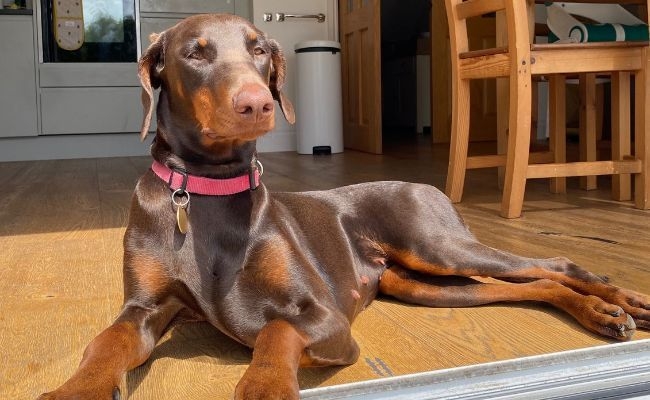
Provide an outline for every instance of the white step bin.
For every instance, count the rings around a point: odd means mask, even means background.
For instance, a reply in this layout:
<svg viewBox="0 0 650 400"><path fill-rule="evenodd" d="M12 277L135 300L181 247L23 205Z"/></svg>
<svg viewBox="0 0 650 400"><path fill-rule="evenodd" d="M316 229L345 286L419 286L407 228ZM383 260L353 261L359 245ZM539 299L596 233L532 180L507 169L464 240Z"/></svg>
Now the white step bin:
<svg viewBox="0 0 650 400"><path fill-rule="evenodd" d="M297 96L295 106L297 134L297 153L302 154L324 154L339 153L343 151L342 104L340 53L340 44L334 41L316 40L299 42L295 47L297 66Z"/></svg>

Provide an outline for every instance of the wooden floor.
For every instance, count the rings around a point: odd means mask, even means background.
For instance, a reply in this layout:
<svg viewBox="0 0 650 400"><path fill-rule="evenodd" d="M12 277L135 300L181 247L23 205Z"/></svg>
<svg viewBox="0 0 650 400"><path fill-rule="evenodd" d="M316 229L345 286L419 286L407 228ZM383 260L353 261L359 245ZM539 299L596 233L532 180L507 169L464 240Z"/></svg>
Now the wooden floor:
<svg viewBox="0 0 650 400"><path fill-rule="evenodd" d="M149 157L0 163L0 287L0 399L30 399L62 383L76 367L86 344L116 316L122 301L121 273L122 243L130 197L137 177L151 165ZM301 388L307 388L602 345L610 341L588 333L564 314L538 304L498 305L464 309L433 309L401 305L387 299L374 302L353 324L353 334L362 349L360 360L351 367L305 370L300 373ZM610 202L606 179L601 181L601 190L584 192L571 180L568 195L549 195L545 180L528 184L523 218L509 221L498 217L499 201L495 170L469 172L464 201L457 207L478 238L488 245L529 256L542 257L565 255L595 273L609 275L614 283L650 294L650 213L634 209L630 203ZM125 399L227 399L250 360L250 352L204 323L175 328L162 339L149 362L129 373L122 386ZM321 189L370 180L405 180L442 186L446 172L447 148L419 144L388 146L387 155L378 156L352 152L323 157L299 156L294 153L268 153L260 155L265 167L264 181L273 191ZM649 332L638 332L636 338L650 338Z"/></svg>

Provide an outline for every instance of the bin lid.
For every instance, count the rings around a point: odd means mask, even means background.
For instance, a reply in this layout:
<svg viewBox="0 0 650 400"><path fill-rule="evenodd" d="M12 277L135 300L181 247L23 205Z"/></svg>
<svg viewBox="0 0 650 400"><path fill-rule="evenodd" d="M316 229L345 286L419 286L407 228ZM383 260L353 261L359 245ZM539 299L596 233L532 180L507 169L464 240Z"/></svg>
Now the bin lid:
<svg viewBox="0 0 650 400"><path fill-rule="evenodd" d="M309 52L340 52L340 43L335 41L321 40L310 40L297 43L294 47L296 53Z"/></svg>

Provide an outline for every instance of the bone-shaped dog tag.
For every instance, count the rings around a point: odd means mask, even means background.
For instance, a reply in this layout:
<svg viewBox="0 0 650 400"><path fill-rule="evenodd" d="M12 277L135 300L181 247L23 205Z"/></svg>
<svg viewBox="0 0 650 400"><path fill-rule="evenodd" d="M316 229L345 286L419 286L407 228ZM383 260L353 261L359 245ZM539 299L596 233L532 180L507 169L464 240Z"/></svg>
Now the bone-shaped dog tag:
<svg viewBox="0 0 650 400"><path fill-rule="evenodd" d="M179 231L183 234L187 233L188 227L188 218L186 208L187 207L177 206L176 218Z"/></svg>

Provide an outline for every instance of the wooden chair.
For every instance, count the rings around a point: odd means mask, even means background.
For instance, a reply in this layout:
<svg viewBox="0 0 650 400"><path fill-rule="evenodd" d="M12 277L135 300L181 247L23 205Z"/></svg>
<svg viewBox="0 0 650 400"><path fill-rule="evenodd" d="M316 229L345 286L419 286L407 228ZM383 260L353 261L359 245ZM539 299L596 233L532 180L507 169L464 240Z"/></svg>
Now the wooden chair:
<svg viewBox="0 0 650 400"><path fill-rule="evenodd" d="M446 187L446 193L453 202L460 202L467 169L505 166L505 173L501 215L507 219L521 216L526 180L536 178L551 178L556 191L562 191L564 178L570 176L613 175L624 182L628 173L635 176L635 207L649 209L650 167L647 158L650 154L650 118L645 110L650 101L650 81L647 76L650 52L647 42L614 42L536 45L532 43L534 24L534 0L445 0L449 27L452 71L452 119L450 157ZM586 161L566 163L564 91L566 74L594 77L593 73L609 73L612 77L612 159L608 161ZM470 101L470 79L509 77L509 129L506 154L468 157ZM550 152L534 153L529 152L530 138L533 75L549 76L550 118ZM507 47L469 51L466 24L468 18L504 11L507 28ZM630 76L634 76L635 92L635 135L634 156L631 155L629 126L630 110ZM614 196L624 200L626 190L623 186L623 192ZM634 0L620 0L628 4Z"/></svg>

